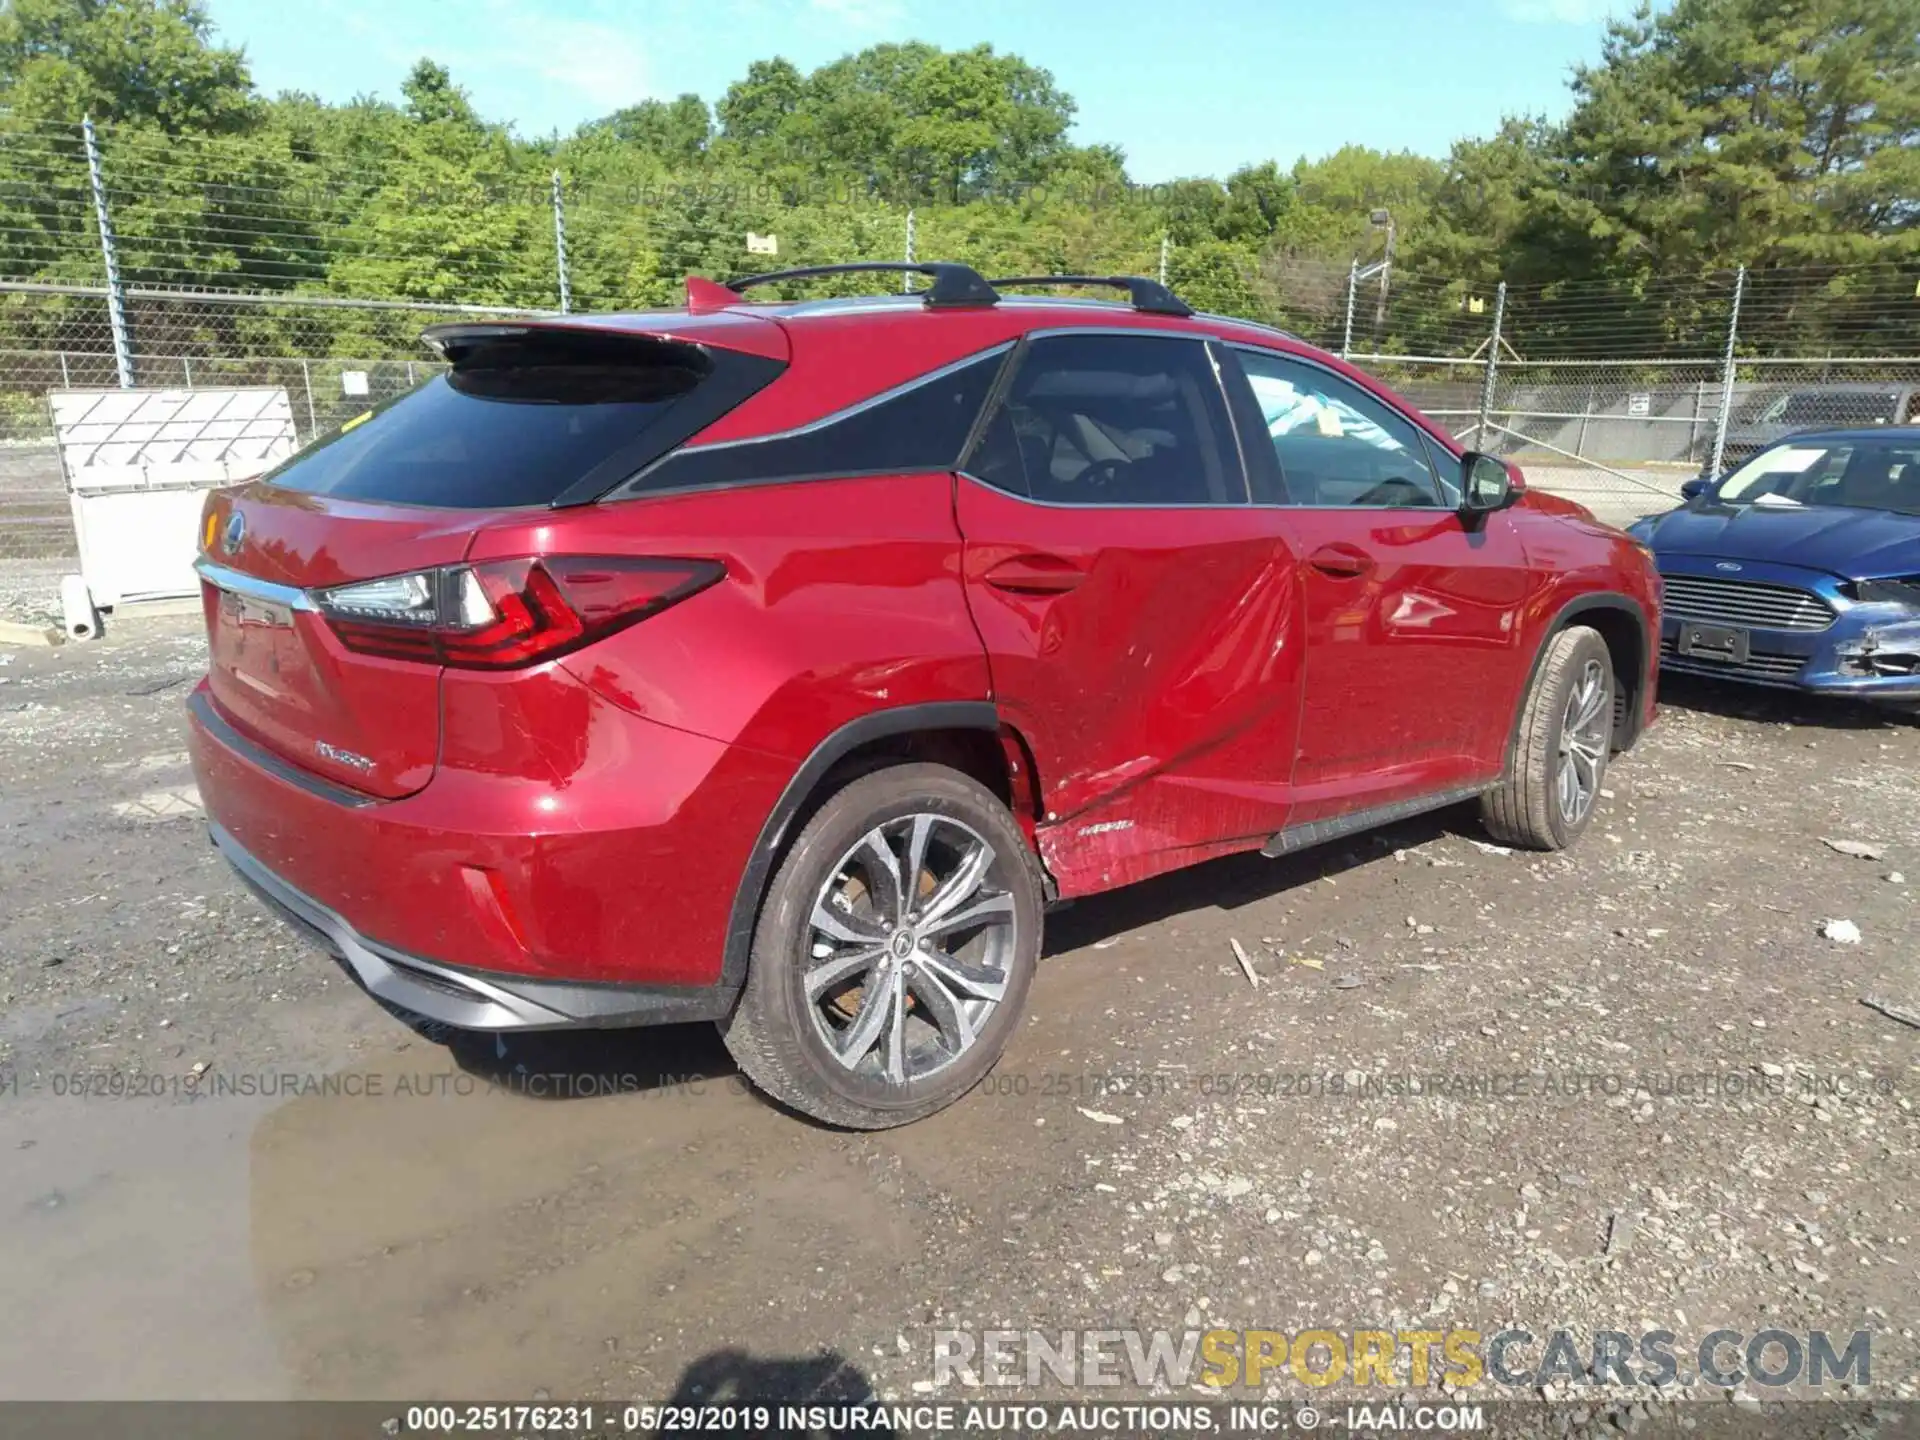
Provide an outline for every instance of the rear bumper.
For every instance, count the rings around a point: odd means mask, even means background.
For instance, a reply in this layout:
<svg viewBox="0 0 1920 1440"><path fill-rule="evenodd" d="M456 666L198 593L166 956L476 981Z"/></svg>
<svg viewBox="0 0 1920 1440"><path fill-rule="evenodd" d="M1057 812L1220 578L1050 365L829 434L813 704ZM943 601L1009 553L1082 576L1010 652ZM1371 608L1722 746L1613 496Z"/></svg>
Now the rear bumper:
<svg viewBox="0 0 1920 1440"><path fill-rule="evenodd" d="M751 855L757 822L771 812L794 768L792 763L644 720L555 669L514 683L541 686L565 723L542 731L528 718L526 754L496 746L471 764L447 756L423 790L387 801L339 787L273 753L233 727L203 685L188 702L188 741L198 787L221 849L250 884L344 958L370 990L431 1018L478 1028L636 1024L725 1014L744 976L724 973L735 892ZM512 715L498 733L501 742L521 740Z"/></svg>
<svg viewBox="0 0 1920 1440"><path fill-rule="evenodd" d="M341 960L372 996L427 1019L475 1031L538 1030L627 1026L719 1019L726 1014L735 995L719 987L624 986L608 984L576 984L470 970L407 954L362 936L342 917L267 869L216 823L210 827L212 840L243 881L282 918Z"/></svg>

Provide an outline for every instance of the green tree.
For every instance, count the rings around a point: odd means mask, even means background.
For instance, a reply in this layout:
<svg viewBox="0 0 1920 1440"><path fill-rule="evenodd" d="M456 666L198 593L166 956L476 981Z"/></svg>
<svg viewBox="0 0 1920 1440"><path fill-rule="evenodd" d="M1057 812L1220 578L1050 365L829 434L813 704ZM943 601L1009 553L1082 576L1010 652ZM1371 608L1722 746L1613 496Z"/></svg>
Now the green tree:
<svg viewBox="0 0 1920 1440"><path fill-rule="evenodd" d="M0 11L0 91L16 116L71 123L90 113L96 120L151 125L169 133L229 134L248 128L259 116L242 52L213 44L211 24L203 7L194 0L10 0Z"/></svg>
<svg viewBox="0 0 1920 1440"><path fill-rule="evenodd" d="M601 128L618 140L680 166L692 165L704 154L713 133L713 120L705 102L698 95L686 93L669 102L650 99L622 109L584 129Z"/></svg>
<svg viewBox="0 0 1920 1440"><path fill-rule="evenodd" d="M1916 197L1920 197L1920 0L1680 0L1657 16L1644 4L1631 20L1611 24L1600 65L1575 70L1575 108L1564 129L1570 184L1554 206L1575 236L1607 263L1644 271L1704 268L1741 262L1776 264L1869 259L1892 241L1903 253L1915 253Z"/></svg>

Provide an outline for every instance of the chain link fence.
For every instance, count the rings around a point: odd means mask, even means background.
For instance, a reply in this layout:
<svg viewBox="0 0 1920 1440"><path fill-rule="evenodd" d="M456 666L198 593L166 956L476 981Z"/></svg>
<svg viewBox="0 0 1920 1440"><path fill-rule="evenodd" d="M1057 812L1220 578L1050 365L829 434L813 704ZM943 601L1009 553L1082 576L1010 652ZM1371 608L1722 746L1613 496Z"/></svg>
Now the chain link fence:
<svg viewBox="0 0 1920 1440"><path fill-rule="evenodd" d="M374 157L346 157L79 126L0 127L0 605L9 566L73 568L74 538L45 396L59 388L283 386L303 444L365 406L415 385L436 363L417 338L424 325L454 317L641 308L677 303L678 276L875 259L956 259L991 273L1132 273L1158 276L1198 308L1278 326L1366 367L1471 445L1520 459L1535 484L1575 496L1616 521L1672 503L1684 478L1732 462L1798 427L1920 421L1920 263L1525 285L1241 250L1218 240L1177 243L1149 201L1121 194L1025 227L1020 201L908 207L866 193L795 199L750 187L612 185L588 176L451 169L430 191L405 191ZM876 283L870 275L771 288L766 295L857 293ZM385 216L381 241L357 217Z"/></svg>
<svg viewBox="0 0 1920 1440"><path fill-rule="evenodd" d="M514 317L531 313L522 309L264 295L201 293L130 289L121 294L132 379L141 388L185 389L272 386L287 391L300 444L308 443L362 410L404 392L440 367L419 340L421 330L438 321L479 316ZM0 281L0 582L9 564L28 576L74 566L76 547L65 480L55 444L47 395L55 390L116 388L120 383L110 291L105 287Z"/></svg>

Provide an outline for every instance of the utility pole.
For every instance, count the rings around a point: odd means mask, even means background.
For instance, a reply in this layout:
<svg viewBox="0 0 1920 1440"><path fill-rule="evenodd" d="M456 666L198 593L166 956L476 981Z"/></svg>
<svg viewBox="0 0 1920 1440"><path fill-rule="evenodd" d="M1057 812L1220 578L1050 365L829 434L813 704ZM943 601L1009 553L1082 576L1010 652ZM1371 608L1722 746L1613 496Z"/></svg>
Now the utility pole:
<svg viewBox="0 0 1920 1440"><path fill-rule="evenodd" d="M562 174L556 169L551 174L551 190L556 249L556 261L560 313L567 314L571 309L570 279L568 271Z"/></svg>
<svg viewBox="0 0 1920 1440"><path fill-rule="evenodd" d="M118 265L116 243L109 212L98 143L91 117L83 117L82 130L92 194L102 249L107 285L110 328L120 389L129 389L135 386L134 366L125 307L125 298Z"/></svg>
<svg viewBox="0 0 1920 1440"><path fill-rule="evenodd" d="M916 217L914 209L909 208L906 217L905 228L904 259L907 264L915 264L916 239ZM901 293L910 293L912 289L912 273L902 273Z"/></svg>
<svg viewBox="0 0 1920 1440"><path fill-rule="evenodd" d="M1167 232L1163 232L1159 249L1158 276L1158 282L1163 288L1167 283L1170 246L1170 236Z"/></svg>

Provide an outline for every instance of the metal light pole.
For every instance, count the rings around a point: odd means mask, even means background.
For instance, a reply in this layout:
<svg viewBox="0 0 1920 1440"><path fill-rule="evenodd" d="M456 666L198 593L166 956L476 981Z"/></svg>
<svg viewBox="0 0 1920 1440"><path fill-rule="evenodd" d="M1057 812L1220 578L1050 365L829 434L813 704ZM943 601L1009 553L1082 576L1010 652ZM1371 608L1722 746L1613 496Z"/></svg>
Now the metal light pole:
<svg viewBox="0 0 1920 1440"><path fill-rule="evenodd" d="M904 259L907 264L915 264L916 238L916 212L911 208L907 212L905 226ZM912 273L903 273L901 283L902 293L910 293L912 289Z"/></svg>
<svg viewBox="0 0 1920 1440"><path fill-rule="evenodd" d="M1488 433L1499 362L1507 287L1503 279L1497 286L1491 334L1489 338L1486 363L1483 376L1477 423L1475 429L1475 445L1484 448L1488 443Z"/></svg>
<svg viewBox="0 0 1920 1440"><path fill-rule="evenodd" d="M1167 282L1170 246L1170 236L1167 232L1163 232L1159 250L1158 273L1158 282L1163 288Z"/></svg>
<svg viewBox="0 0 1920 1440"><path fill-rule="evenodd" d="M1373 228L1385 230L1385 247L1383 259L1379 268L1379 287L1375 318L1376 345L1384 331L1396 232L1393 217L1387 208L1377 208L1371 212L1370 223Z"/></svg>

